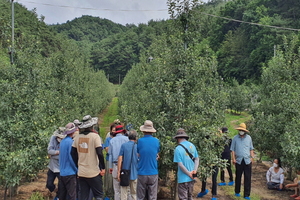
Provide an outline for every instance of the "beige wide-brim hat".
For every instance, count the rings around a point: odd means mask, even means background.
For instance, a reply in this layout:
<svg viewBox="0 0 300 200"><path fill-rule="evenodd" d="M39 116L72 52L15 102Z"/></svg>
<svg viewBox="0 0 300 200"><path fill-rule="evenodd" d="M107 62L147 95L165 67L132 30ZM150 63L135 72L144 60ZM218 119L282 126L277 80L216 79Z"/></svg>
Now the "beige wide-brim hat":
<svg viewBox="0 0 300 200"><path fill-rule="evenodd" d="M246 132L250 132L246 129L246 124L245 123L241 123L237 128L234 129L244 131Z"/></svg>
<svg viewBox="0 0 300 200"><path fill-rule="evenodd" d="M85 117L84 115L82 122L78 127L81 129L88 128L93 126L97 124L98 123L98 119L97 117L93 117L93 119L90 115L86 115Z"/></svg>
<svg viewBox="0 0 300 200"><path fill-rule="evenodd" d="M143 132L148 132L155 133L156 131L156 129L154 129L153 124L153 122L149 120L146 120L144 123L144 125L140 126L140 130Z"/></svg>

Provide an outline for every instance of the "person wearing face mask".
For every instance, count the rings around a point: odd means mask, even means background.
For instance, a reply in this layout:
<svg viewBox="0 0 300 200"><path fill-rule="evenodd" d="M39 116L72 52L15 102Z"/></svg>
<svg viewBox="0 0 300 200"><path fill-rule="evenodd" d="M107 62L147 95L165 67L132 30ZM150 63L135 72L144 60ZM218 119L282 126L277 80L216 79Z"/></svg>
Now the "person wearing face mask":
<svg viewBox="0 0 300 200"><path fill-rule="evenodd" d="M266 174L267 184L268 189L273 190L278 190L282 191L284 186L283 184L284 180L284 172L282 168L281 167L281 162L279 158L273 160L273 166L269 168L269 169Z"/></svg>
<svg viewBox="0 0 300 200"><path fill-rule="evenodd" d="M244 174L244 198L250 200L251 182L252 165L254 156L254 149L251 136L250 136L246 133L250 132L246 129L246 125L245 123L241 123L236 130L239 130L238 135L235 136L232 141L230 151L231 149L232 157L232 161L236 168L235 189L235 196L240 197L241 183L242 174Z"/></svg>

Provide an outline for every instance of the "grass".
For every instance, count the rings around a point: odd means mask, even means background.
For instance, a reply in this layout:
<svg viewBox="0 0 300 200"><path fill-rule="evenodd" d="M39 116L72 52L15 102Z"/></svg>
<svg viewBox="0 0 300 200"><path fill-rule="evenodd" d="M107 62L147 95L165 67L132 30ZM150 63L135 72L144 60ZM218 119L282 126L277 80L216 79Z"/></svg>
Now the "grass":
<svg viewBox="0 0 300 200"><path fill-rule="evenodd" d="M231 111L229 110L227 110L225 114L225 119L226 125L228 128L229 132L229 136L232 137L237 134L237 131L234 129L241 123L243 123L251 119L251 115L245 112L241 112L240 114L231 114Z"/></svg>
<svg viewBox="0 0 300 200"><path fill-rule="evenodd" d="M111 104L104 110L101 116L102 118L102 120L100 124L100 135L104 140L108 131L109 133L110 124L114 122L115 119L120 119L121 122L120 116L118 114L118 98L116 97L115 96L112 100Z"/></svg>

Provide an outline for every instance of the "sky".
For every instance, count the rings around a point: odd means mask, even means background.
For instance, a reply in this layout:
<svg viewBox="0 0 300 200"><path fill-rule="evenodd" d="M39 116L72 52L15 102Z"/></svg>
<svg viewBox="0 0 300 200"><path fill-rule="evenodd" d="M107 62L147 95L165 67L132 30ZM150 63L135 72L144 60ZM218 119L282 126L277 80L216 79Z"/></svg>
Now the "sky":
<svg viewBox="0 0 300 200"><path fill-rule="evenodd" d="M13 1L24 5L29 11L35 8L39 18L41 15L45 16L44 22L47 24L60 24L65 23L69 20L70 21L83 15L88 15L108 19L116 23L119 23L124 25L129 24L133 24L146 23L152 19L157 20L168 19L169 17L167 4L167 0L70 0L66 1L58 0L15 0ZM204 0L205 3L208 0Z"/></svg>

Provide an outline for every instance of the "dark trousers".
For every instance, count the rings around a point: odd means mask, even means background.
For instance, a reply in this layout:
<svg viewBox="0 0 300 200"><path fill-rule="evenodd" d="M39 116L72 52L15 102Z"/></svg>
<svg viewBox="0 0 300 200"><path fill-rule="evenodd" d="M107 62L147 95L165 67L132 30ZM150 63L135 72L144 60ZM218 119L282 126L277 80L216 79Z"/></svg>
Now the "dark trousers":
<svg viewBox="0 0 300 200"><path fill-rule="evenodd" d="M232 182L233 180L233 176L231 168L231 159L227 159L227 166L226 168L228 172L229 176L229 181ZM221 177L221 182L225 182L225 170L221 170L221 175L220 179Z"/></svg>
<svg viewBox="0 0 300 200"><path fill-rule="evenodd" d="M235 193L240 193L241 185L241 178L244 173L244 197L248 197L250 196L251 186L251 181L252 167L252 163L246 165L244 160L243 159L241 164L235 164L236 170L235 187Z"/></svg>
<svg viewBox="0 0 300 200"><path fill-rule="evenodd" d="M103 187L102 176L98 175L95 177L91 178L79 177L80 193L79 200L87 200L89 199L90 191L91 189L93 194L96 200L100 199L99 200L103 198Z"/></svg>
<svg viewBox="0 0 300 200"><path fill-rule="evenodd" d="M55 173L49 169L47 173L47 175L46 188L51 192L53 192L54 191L56 187L54 183L54 182L57 177L58 181L60 179L60 175L58 171L58 173ZM59 190L57 190L57 193L56 195L58 198L59 194Z"/></svg>
<svg viewBox="0 0 300 200"><path fill-rule="evenodd" d="M212 175L212 195L217 195L217 181L218 169L215 165L213 168L214 171ZM206 188L206 179L203 181L202 182L201 193L205 192Z"/></svg>
<svg viewBox="0 0 300 200"><path fill-rule="evenodd" d="M59 200L76 200L77 196L77 182L76 178L77 179L76 175L71 175L69 176L62 176L60 177L59 186L60 192L59 196Z"/></svg>

